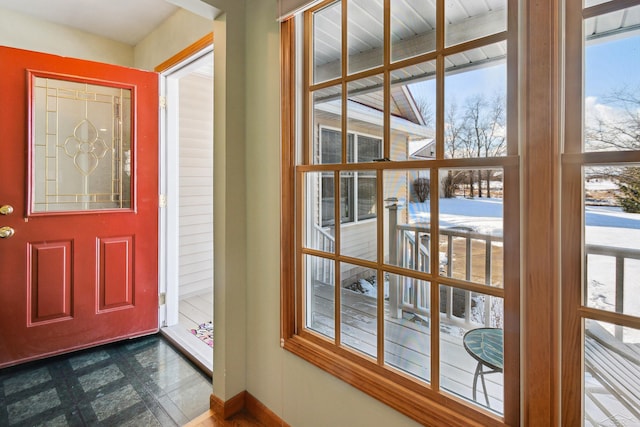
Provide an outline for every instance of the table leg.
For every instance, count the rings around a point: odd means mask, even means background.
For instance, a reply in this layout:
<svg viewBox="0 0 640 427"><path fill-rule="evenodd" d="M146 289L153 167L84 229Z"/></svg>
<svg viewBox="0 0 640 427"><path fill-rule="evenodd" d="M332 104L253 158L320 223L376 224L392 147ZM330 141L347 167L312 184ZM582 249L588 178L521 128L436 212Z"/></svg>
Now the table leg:
<svg viewBox="0 0 640 427"><path fill-rule="evenodd" d="M480 374L482 368L482 364L478 361L477 366L474 375L473 385L472 390L473 400L476 401L476 397L477 383L478 377Z"/></svg>
<svg viewBox="0 0 640 427"><path fill-rule="evenodd" d="M483 370L480 374L483 388L486 402L487 403L487 407L490 407L488 396L487 389L484 376L484 372Z"/></svg>
<svg viewBox="0 0 640 427"><path fill-rule="evenodd" d="M472 391L473 401L477 401L476 396L477 398L477 383L478 377L481 377L482 387L483 385L483 390L487 407L490 407L487 390L486 383L484 377L485 372L482 369L482 363L478 361L474 376ZM496 371L490 371L491 373Z"/></svg>

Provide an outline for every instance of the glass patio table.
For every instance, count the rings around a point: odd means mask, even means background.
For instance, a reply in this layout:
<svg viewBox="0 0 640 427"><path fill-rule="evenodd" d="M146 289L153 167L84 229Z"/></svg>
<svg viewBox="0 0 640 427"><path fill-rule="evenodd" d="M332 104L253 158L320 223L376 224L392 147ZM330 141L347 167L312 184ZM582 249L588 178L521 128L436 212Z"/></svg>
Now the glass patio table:
<svg viewBox="0 0 640 427"><path fill-rule="evenodd" d="M475 370L472 390L473 392L473 400L476 400L477 382L479 376L481 378L485 399L488 407L490 407L484 375L495 373L501 373L503 370L503 330L498 328L479 328L468 331L463 338L463 343L465 350L478 362Z"/></svg>

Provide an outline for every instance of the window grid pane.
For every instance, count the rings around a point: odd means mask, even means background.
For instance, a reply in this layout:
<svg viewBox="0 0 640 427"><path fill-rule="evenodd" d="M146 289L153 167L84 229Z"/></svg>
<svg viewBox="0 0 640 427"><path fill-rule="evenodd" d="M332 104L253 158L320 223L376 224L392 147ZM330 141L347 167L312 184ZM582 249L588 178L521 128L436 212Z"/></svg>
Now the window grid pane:
<svg viewBox="0 0 640 427"><path fill-rule="evenodd" d="M638 377L640 335L635 327L640 314L636 276L640 269L640 252L635 234L640 227L637 194L639 164L627 163L640 151L640 141L637 136L638 122L637 111L640 104L640 78L627 70L640 66L637 52L640 47L640 38L632 28L640 22L640 6L624 8L624 2L586 1L582 2L585 8L597 6L583 12L587 19L577 21L576 29L583 32L573 48L582 54L584 85L570 92L569 102L582 103L583 109L569 115L571 126L568 153L570 157L589 152L568 170L574 171L568 181L576 183L570 197L575 207L572 218L583 219L573 230L584 233L584 242L577 243L582 255L573 288L564 289L576 306L575 332L582 334L584 345L573 349L564 367L572 377L580 369L574 366L579 355L583 362L581 401L582 420L585 425L634 425L640 423L640 406L636 395L630 398L628 391L636 386L634 378Z"/></svg>
<svg viewBox="0 0 640 427"><path fill-rule="evenodd" d="M640 5L611 13L590 18L584 21L585 41L585 77L583 101L584 105L584 151L623 151L640 149L640 136L637 132L640 122L637 111L640 105L640 75L626 71L640 68L640 36L637 32L629 31L629 26L640 21Z"/></svg>
<svg viewBox="0 0 640 427"><path fill-rule="evenodd" d="M341 76L342 57L341 52L342 48L340 35L342 31L342 6L340 1L338 1L313 14L314 19L313 26L314 26L313 39L313 58L314 72L313 79L314 83L318 83L330 80Z"/></svg>
<svg viewBox="0 0 640 427"><path fill-rule="evenodd" d="M340 51L324 70L335 70L338 63L348 74L332 73L331 87L319 83L320 68L314 54L314 76L310 85L312 120L311 164L304 169L321 174L319 188L305 187L307 201L322 199L322 212L334 211L339 202L340 228L334 236L338 249L327 256L339 267L338 301L334 307L339 341L327 340L329 347L338 344L401 373L408 374L426 385L438 374L436 392L453 392L494 414L504 412L503 379L491 382L499 387L491 392L491 405L485 403L482 396L472 397L472 381L463 386L469 392L459 393L447 381L455 376L441 367L455 365L442 350L447 334L486 327L503 329L502 177L506 154L507 138L506 36L462 53L454 48L440 68L432 56L408 61L401 69L392 62L435 51L435 30L444 31L444 22L438 27L433 6L417 1L390 2L391 28L380 32L384 22L378 0L345 0L328 5L347 10L346 28L330 37L331 43L346 35L347 52ZM489 135L462 155L450 155L442 151L454 122L467 117L472 103L461 100L460 116L449 115L437 126L436 113L454 93L469 93L469 88L480 91L477 97L484 108L477 115L476 128L466 123L467 138L474 132ZM498 237L469 218L475 207L460 208L468 214L443 211L445 195L466 206L493 203L497 209ZM449 40L469 41L506 30L506 1L492 1L488 19L498 23L480 34L448 34ZM470 235L471 251L460 251L444 237L443 223L448 230ZM448 160L455 158L456 166L477 164L478 157L490 158L480 167L465 167L466 181L449 180ZM456 288L442 284L459 280L467 281L472 289L479 284L491 286L491 295L475 292L458 283ZM399 36L404 19L423 33ZM375 35L391 34L388 55L379 55L384 45ZM397 169L393 162L416 160L416 170ZM451 320L444 329L428 327L440 316ZM364 38L367 32L369 48L355 49L357 37ZM476 365L458 366L473 381ZM431 209L437 207L439 226L431 229ZM362 22L380 15L378 23L363 31ZM315 25L310 47L320 46ZM422 14L408 18L408 7L417 8ZM433 168L425 168L433 158L443 163ZM434 41L410 48L414 40ZM476 260L464 271L468 254ZM477 77L482 69L492 71L484 74L480 85ZM446 97L435 89L441 84L447 90ZM332 231L333 223L322 221L321 226ZM430 346L440 343L433 359ZM474 4L472 14L485 14ZM413 236L413 246L400 236ZM368 6L369 16L357 16ZM326 7L310 13L325 13ZM462 300L462 306L448 303ZM346 89L346 105L341 102ZM462 350L461 335L456 338ZM339 195L335 190L338 175ZM432 302L439 309L431 311Z"/></svg>

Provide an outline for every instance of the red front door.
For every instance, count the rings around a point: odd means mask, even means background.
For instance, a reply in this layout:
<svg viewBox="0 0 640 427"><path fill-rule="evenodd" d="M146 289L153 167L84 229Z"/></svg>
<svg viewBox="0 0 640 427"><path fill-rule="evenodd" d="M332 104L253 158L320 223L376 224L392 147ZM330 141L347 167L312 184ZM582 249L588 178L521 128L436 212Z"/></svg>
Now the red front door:
<svg viewBox="0 0 640 427"><path fill-rule="evenodd" d="M158 325L157 267L158 79L156 74L132 69L4 47L0 47L0 230L0 367L59 353L157 331Z"/></svg>

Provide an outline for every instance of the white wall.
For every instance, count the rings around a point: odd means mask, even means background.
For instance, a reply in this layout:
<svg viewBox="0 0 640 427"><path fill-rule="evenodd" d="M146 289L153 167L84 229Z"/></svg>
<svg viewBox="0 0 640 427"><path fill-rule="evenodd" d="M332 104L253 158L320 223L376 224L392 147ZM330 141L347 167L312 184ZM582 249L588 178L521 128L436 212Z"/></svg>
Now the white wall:
<svg viewBox="0 0 640 427"><path fill-rule="evenodd" d="M30 17L30 16L9 10L0 8L0 45L82 59L101 62L130 67L134 65L134 48L128 45L64 26Z"/></svg>
<svg viewBox="0 0 640 427"><path fill-rule="evenodd" d="M213 105L213 77L194 72L179 79L179 243L179 294L181 299L211 291L213 282ZM212 314L213 307L209 309Z"/></svg>

